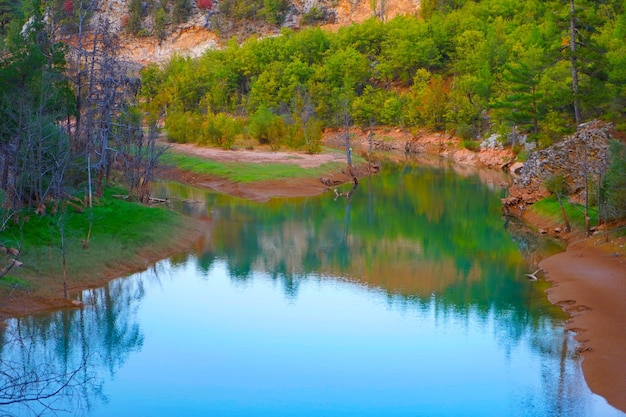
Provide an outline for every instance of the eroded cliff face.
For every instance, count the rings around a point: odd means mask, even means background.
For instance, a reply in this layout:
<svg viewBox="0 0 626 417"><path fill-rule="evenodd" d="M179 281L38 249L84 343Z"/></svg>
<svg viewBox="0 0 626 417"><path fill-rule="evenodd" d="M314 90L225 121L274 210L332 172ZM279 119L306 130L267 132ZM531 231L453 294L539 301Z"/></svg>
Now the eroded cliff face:
<svg viewBox="0 0 626 417"><path fill-rule="evenodd" d="M183 56L198 57L209 49L221 47L222 43L234 36L244 39L250 36L268 36L280 33L281 27L274 27L256 22L230 22L222 16L220 28L212 27L207 18L207 12L196 8L196 2L192 0L191 12L187 21L178 25L168 25L166 39L160 40L153 36L136 37L126 34L122 23L129 12L128 7L130 0L111 0L104 3L97 14L106 19L110 30L120 35L122 46L120 53L123 59L142 66L151 63L165 63L175 54ZM331 30L357 22L361 22L374 16L385 19L390 19L398 15L415 15L419 12L420 0L371 1L363 0L292 0L282 27L301 28L301 17L315 8L323 11L326 20L319 24ZM142 23L146 33L151 33L154 23L148 14ZM220 16L218 0L211 15ZM381 14L380 3L384 4L384 9Z"/></svg>
<svg viewBox="0 0 626 417"><path fill-rule="evenodd" d="M531 153L528 159L519 172L519 176L509 190L509 197L503 200L504 209L514 214L521 214L526 206L550 194L545 187L546 180L557 175L563 175L567 188L567 192L571 199L580 200L584 197L586 181L597 182L599 177L607 171L609 162L609 144L613 137L613 128L611 124L597 121L594 121L580 125L576 133L545 149Z"/></svg>

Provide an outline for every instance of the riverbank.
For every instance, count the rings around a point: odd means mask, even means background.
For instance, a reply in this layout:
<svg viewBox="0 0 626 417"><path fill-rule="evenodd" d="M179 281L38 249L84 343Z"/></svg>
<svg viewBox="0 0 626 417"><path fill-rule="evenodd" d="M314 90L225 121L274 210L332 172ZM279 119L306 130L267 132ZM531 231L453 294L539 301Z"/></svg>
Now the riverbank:
<svg viewBox="0 0 626 417"><path fill-rule="evenodd" d="M543 261L541 265L553 286L548 292L549 300L563 307L572 317L567 324L567 328L577 333L576 338L580 344L579 351L583 357L583 371L588 384L593 391L606 398L611 405L626 412L626 382L625 373L626 342L623 334L626 273L624 242L614 239L609 246L601 244L599 237L589 238L575 233L560 237L568 242L568 250ZM322 177L331 182L324 183L320 177L287 179L245 183L168 168L159 171L163 178L215 190L224 193L263 202L273 197L297 197L318 195L351 180L351 174L345 171L329 173ZM196 225L185 225L179 233L158 249L147 247L130 260L109 266L86 284L73 286L69 289L74 295L83 289L104 285L111 279L144 269L156 261L189 247L200 233ZM317 155L293 152L272 152L261 150L226 151L180 145L181 150L189 154L236 163L242 159L262 163L283 163L304 164L309 168L345 158L344 153L332 153ZM473 152L459 148L458 143L444 136L431 135L416 139L413 145L422 147L429 153L451 158L460 166L487 166L481 160L492 160L495 168L507 163L511 156L501 152ZM2 305L4 317L75 306L62 297L35 297L27 293L15 298L12 306ZM404 156L406 139L402 132L390 131L391 137L379 142L377 152L387 151ZM541 229L552 231L557 225L543 219L525 216L526 220ZM368 145L366 133L361 132L354 141L355 152L366 153ZM367 174L366 165L359 168L366 169L360 175ZM55 286L56 295L61 292Z"/></svg>
<svg viewBox="0 0 626 417"><path fill-rule="evenodd" d="M108 197L109 203L95 204L93 213L79 212L66 215L65 223L66 243L66 256L62 256L56 224L62 220L52 215L32 218L18 231L23 234L20 242L10 238L16 233L10 230L3 236L3 243L20 248L19 266L13 268L0 282L0 326L4 319L60 309L80 307L79 294L86 289L101 287L113 279L147 269L157 261L187 249L202 235L207 225L202 221L181 216L162 209L142 206L135 207L130 203ZM93 227L88 225L88 217L93 217ZM89 228L89 242L84 239ZM8 257L3 261L11 262ZM68 298L63 295L67 290Z"/></svg>
<svg viewBox="0 0 626 417"><path fill-rule="evenodd" d="M543 260L541 265L547 280L553 285L547 292L548 299L554 304L561 306L571 317L567 324L567 329L574 331L580 344L577 350L583 357L583 371L588 384L592 391L604 397L613 406L626 412L626 363L623 359L626 355L626 335L621 330L626 319L623 312L626 290L626 252L624 248L624 238L613 238L609 244L602 243L603 236L587 238L580 232L569 233L555 232L561 225L556 222L535 216L527 212L523 219L544 231L565 241L569 247L566 251ZM272 197L289 197L317 195L330 189L318 179L299 179L263 183L239 184L213 178L194 176L180 172L172 172L170 177L198 186L203 186L222 192L263 202ZM421 150L425 154L438 155L455 163L460 167L480 167L501 169L513 161L509 151L492 151L474 152L460 147L457 140L441 135L426 135L412 140L411 145ZM377 133L374 145L375 153L388 152L391 156L405 157L407 138L402 131L387 131ZM215 158L227 157L260 158L280 158L280 162L301 163L308 158L303 155L284 155L280 157L275 153L267 154L243 151L220 153L225 151L197 150L187 147L184 151L189 153L202 152L204 157ZM366 155L369 147L367 132L357 132L351 140L356 152ZM335 146L341 146L341 131L327 134L326 141ZM348 173L337 173L336 181L345 182L350 180ZM319 158L313 165L321 164L325 157Z"/></svg>
<svg viewBox="0 0 626 417"><path fill-rule="evenodd" d="M590 237L586 237L583 231L578 230L568 233L561 232L563 225L558 221L539 216L529 210L524 213L523 218L539 230L562 240L567 244L566 250L541 261L539 265L542 269L544 278L552 285L546 292L548 299L552 304L559 305L570 317L566 324L566 329L573 331L578 344L577 352L583 358L582 365L583 373L587 384L593 392L605 398L610 405L626 413L626 337L626 315L624 311L626 304L626 237L610 235L607 243L604 231L600 230Z"/></svg>
<svg viewBox="0 0 626 417"><path fill-rule="evenodd" d="M575 340L579 343L577 350L583 359L582 368L587 383L591 390L605 398L613 406L626 413L626 359L626 315L624 311L626 300L626 254L624 250L624 238L613 238L606 244L603 236L594 236L587 238L580 236L573 236L569 241L566 251L543 260L540 265L552 287L547 290L547 295L550 302L560 306L572 317L567 321L566 328L576 333Z"/></svg>

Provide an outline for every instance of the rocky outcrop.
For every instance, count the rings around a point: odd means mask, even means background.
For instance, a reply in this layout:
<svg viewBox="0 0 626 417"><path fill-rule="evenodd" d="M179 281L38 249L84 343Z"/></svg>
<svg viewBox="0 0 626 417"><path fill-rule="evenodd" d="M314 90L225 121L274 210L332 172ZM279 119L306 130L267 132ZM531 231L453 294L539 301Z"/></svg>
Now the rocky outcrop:
<svg viewBox="0 0 626 417"><path fill-rule="evenodd" d="M586 180L593 180L607 170L609 155L609 144L612 138L612 125L597 121L594 121L580 125L576 133L545 149L531 153L524 165L519 172L519 176L509 190L509 197L503 199L503 210L517 214L523 211L525 206L535 202L549 194L544 185L546 180L556 175L562 175L567 185L567 194L573 196L584 192Z"/></svg>

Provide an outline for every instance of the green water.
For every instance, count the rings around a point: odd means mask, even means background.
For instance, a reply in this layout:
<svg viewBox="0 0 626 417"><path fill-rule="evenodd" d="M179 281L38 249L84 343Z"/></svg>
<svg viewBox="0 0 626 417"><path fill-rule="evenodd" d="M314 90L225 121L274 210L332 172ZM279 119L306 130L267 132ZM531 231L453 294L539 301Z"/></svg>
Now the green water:
<svg viewBox="0 0 626 417"><path fill-rule="evenodd" d="M340 186L338 197L332 192L313 198L273 200L262 204L173 184L158 184L154 194L171 199L176 209L207 220L207 233L186 252L160 262L145 272L111 282L107 287L83 292L84 309L10 320L3 335L2 358L8 375L62 375L45 390L71 380L53 399L57 415L122 416L624 416L586 388L572 336L563 329L564 315L545 300L545 281L531 282L524 277L544 255L559 249L551 241L537 239L524 224L500 216L498 179L487 179L482 175L409 165L385 167L381 175L362 180L358 187ZM4 409L15 415L33 415L18 404ZM42 405L30 403L36 413ZM35 381L28 387L41 388Z"/></svg>

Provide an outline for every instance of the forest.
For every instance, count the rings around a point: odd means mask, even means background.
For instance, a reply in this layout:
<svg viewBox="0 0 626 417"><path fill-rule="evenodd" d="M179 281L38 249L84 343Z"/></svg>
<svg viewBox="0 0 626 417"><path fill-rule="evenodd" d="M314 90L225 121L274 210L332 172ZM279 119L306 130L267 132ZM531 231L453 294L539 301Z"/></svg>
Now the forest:
<svg viewBox="0 0 626 417"><path fill-rule="evenodd" d="M421 16L397 17L389 21L376 18L332 32L315 27L294 31L285 29L280 37L252 38L241 44L232 41L223 49L209 51L199 59L176 57L162 68L152 65L142 71L142 95L149 115L164 117L167 135L172 141L216 144L228 148L238 135L245 134L263 143L314 150L321 127L353 125L367 127L383 125L401 127L408 132L425 129L448 132L470 141L496 132L505 137L512 132L525 135L542 148L575 129L582 122L597 118L613 122L619 131L625 128L626 24L624 1L537 1L485 0L481 1L423 1Z"/></svg>
<svg viewBox="0 0 626 417"><path fill-rule="evenodd" d="M57 211L59 202L83 192L80 204L90 206L93 196L99 196L113 172L121 172L133 198L144 202L149 196L149 184L162 149L156 145L156 137L163 132L169 140L230 148L238 141L270 145L273 150L285 147L319 153L323 128L391 126L414 136L421 130L440 131L460 137L466 147L473 148L487 135L498 134L505 145L512 135L523 136L540 149L576 130L578 124L595 118L613 123L618 132L626 130L626 1L424 0L419 16L401 16L388 20L382 12L364 22L329 31L314 25L297 30L283 29L279 35L227 41L222 49L209 50L198 59L176 56L163 66L147 65L139 73L119 56L119 34L108 31L109 21L94 14L96 0L38 1L1 0L0 7L0 177L3 205L10 212L26 207ZM286 7L285 2L254 2L253 11L244 12L235 0L219 4L226 9L219 14L242 20L259 19L279 25ZM126 30L135 34L139 29L126 21ZM206 9L215 8L213 2L202 2Z"/></svg>

